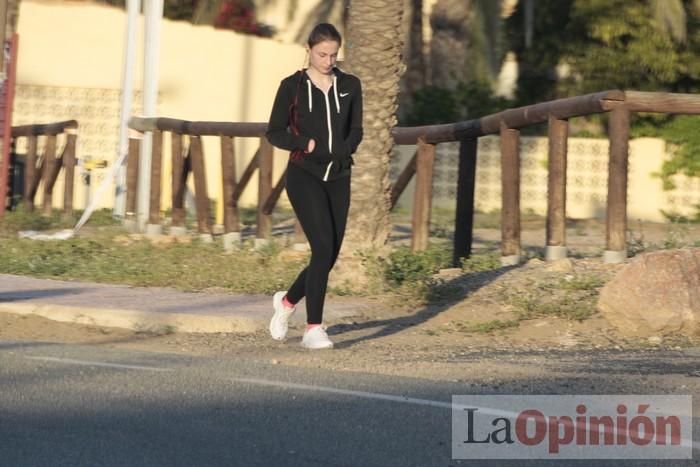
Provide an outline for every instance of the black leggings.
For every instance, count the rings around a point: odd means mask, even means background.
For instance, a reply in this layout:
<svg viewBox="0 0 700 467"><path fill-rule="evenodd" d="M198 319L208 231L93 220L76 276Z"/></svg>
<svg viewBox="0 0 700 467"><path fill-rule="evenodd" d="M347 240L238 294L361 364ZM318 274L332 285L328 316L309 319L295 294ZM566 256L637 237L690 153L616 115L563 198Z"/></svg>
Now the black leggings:
<svg viewBox="0 0 700 467"><path fill-rule="evenodd" d="M322 324L323 309L329 273L336 261L344 236L350 200L350 176L331 181L324 182L293 163L289 163L286 179L286 189L290 202L310 244L311 250L311 259L309 265L300 273L287 293L287 299L292 303L296 303L306 296L307 324Z"/></svg>

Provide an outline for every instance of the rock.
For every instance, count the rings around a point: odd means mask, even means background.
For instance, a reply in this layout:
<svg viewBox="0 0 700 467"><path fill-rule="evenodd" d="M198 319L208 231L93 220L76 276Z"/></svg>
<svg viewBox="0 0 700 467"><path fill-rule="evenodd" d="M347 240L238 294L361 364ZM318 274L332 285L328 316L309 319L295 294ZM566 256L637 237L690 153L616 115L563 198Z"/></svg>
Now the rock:
<svg viewBox="0 0 700 467"><path fill-rule="evenodd" d="M292 249L282 249L279 254L279 258L282 260L286 260L295 261L304 259L309 256L307 251L300 251Z"/></svg>
<svg viewBox="0 0 700 467"><path fill-rule="evenodd" d="M659 336L651 336L646 340L652 345L659 345L662 343L663 339Z"/></svg>
<svg viewBox="0 0 700 467"><path fill-rule="evenodd" d="M573 269L573 264L570 258L565 258L563 259L555 260L547 263L544 269L549 272L571 272Z"/></svg>
<svg viewBox="0 0 700 467"><path fill-rule="evenodd" d="M177 241L174 236L164 235L159 235L149 238L151 244L155 247L160 248L164 248L173 244Z"/></svg>
<svg viewBox="0 0 700 467"><path fill-rule="evenodd" d="M183 235L181 236L174 236L175 242L179 243L180 244L191 244L192 242L192 236L187 235Z"/></svg>
<svg viewBox="0 0 700 467"><path fill-rule="evenodd" d="M126 235L118 235L113 238L114 242L118 244L125 245L129 245L133 243L133 239Z"/></svg>
<svg viewBox="0 0 700 467"><path fill-rule="evenodd" d="M460 268L446 268L440 270L433 278L439 279L443 279L448 280L456 278L462 276L465 272Z"/></svg>
<svg viewBox="0 0 700 467"><path fill-rule="evenodd" d="M658 251L637 256L619 271L614 278L602 288L598 303L598 310L625 335L634 336L653 336L674 333L681 333L687 335L700 335L700 248L685 248L681 249Z"/></svg>

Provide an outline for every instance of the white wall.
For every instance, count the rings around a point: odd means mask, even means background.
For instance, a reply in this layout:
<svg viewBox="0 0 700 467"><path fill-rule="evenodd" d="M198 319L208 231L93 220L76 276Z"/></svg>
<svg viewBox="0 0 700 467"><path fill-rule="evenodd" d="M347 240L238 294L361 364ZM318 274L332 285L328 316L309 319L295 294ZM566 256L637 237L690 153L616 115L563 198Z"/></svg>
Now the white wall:
<svg viewBox="0 0 700 467"><path fill-rule="evenodd" d="M78 157L90 156L111 161L115 158L118 132L119 93L122 71L126 13L121 9L84 2L56 2L22 0L18 28L20 39L18 63L18 85L13 124L42 123L67 119L79 120ZM267 120L279 81L300 67L306 54L302 46L187 23L164 20L162 25L158 115L190 120L263 122ZM217 138L204 138L210 198L221 197L219 142ZM237 161L241 171L258 146L258 140L237 140ZM142 33L139 33L136 88L141 89L142 73ZM253 204L257 190L254 182L241 199L242 204ZM170 180L164 176L163 209L168 207ZM275 176L279 174L286 160L284 152L277 152ZM164 175L169 173L169 139L165 141ZM102 201L102 207L111 207L114 199L110 195ZM76 207L81 208L84 196L79 191L76 195Z"/></svg>

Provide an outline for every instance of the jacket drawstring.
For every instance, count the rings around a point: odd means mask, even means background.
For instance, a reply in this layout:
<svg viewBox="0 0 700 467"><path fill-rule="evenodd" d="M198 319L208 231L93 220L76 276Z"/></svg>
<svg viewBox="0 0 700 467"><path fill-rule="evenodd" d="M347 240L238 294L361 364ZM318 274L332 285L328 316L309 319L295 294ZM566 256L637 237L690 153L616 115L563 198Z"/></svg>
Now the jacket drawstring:
<svg viewBox="0 0 700 467"><path fill-rule="evenodd" d="M312 96L311 81L309 80L305 81L307 82L308 98L309 112L312 112Z"/></svg>
<svg viewBox="0 0 700 467"><path fill-rule="evenodd" d="M334 94L337 111L337 113L340 113L340 104L338 96L337 76L334 74L333 78L333 82Z"/></svg>
<svg viewBox="0 0 700 467"><path fill-rule="evenodd" d="M326 170L323 179L324 182L328 181L328 179L332 165L333 165L333 161L332 161L327 165Z"/></svg>

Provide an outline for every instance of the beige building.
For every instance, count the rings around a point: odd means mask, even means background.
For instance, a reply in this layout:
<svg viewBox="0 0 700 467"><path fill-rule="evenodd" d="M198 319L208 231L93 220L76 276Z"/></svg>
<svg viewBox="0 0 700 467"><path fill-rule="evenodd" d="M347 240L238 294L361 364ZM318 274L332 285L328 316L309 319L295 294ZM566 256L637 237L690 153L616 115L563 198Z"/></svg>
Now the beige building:
<svg viewBox="0 0 700 467"><path fill-rule="evenodd" d="M22 0L18 28L19 36L18 81L13 124L43 123L71 119L80 121L77 156L83 160L91 158L112 162L116 158L119 118L119 104L126 17L124 10L83 1ZM262 122L267 120L277 86L282 78L302 66L306 54L298 39L306 34L318 2L313 0L298 0L294 14L288 19L288 2L264 2L268 6L260 10L260 20L275 26L279 33L276 39L259 38L187 23L164 20L162 24L158 115L192 120ZM663 140L641 139L631 143L629 219L663 220L660 210L691 214L694 205L700 203L700 187L696 181L679 177L678 191L662 192L660 180L654 177L666 155ZM571 139L569 143L570 157L568 214L573 217L600 217L604 215L607 172L607 142L603 140ZM545 213L546 168L546 140L523 138L522 208ZM477 180L477 208L488 211L500 207L500 181L496 141L490 137L481 139ZM436 204L448 207L453 204L456 157L455 145L439 145L436 175ZM204 142L209 195L217 201L217 221L222 222L219 140L209 136ZM236 139L236 154L239 173L252 156L259 143L252 139ZM166 138L164 153L162 210L168 209L170 197L170 143ZM74 205L82 209L88 195L79 170ZM135 115L139 112L142 59L140 44L136 75ZM242 196L241 205L254 205L258 186L253 182ZM279 176L287 159L283 151L277 151L274 177ZM92 188L104 177L108 169L97 169L92 175ZM396 167L401 159L414 148L396 147ZM106 208L114 206L113 189L99 203ZM342 12L336 9L324 18L337 23ZM410 204L410 188L401 201L405 206ZM427 16L433 2L425 2ZM23 152L25 143L21 140L17 151ZM61 191L63 182L59 179L56 189ZM53 196L58 204L61 196Z"/></svg>
<svg viewBox="0 0 700 467"><path fill-rule="evenodd" d="M120 90L122 73L126 15L121 9L80 1L56 1L22 0L17 32L20 36L16 97L13 124L43 123L76 118L80 124L77 157L114 161L117 152ZM160 116L191 120L259 122L266 121L280 80L302 66L305 56L303 46L176 21L162 20L158 112ZM203 138L210 196L221 199L219 144L216 138ZM259 143L250 139L239 139L237 143L237 162L240 168L251 158ZM136 75L135 115L139 111L143 64L142 27L140 28ZM86 195L83 184L77 182L75 206L82 209ZM245 192L241 202L252 204L257 188L253 183ZM169 180L164 180L163 209L169 201ZM276 175L281 171L285 158L281 151L276 159ZM101 207L111 207L114 201L111 193L102 199ZM97 170L92 182L98 182L107 170ZM169 173L169 157L164 157L164 174ZM165 141L164 154L169 154L169 141ZM25 142L20 139L19 152L23 151ZM61 179L55 189L62 190Z"/></svg>

